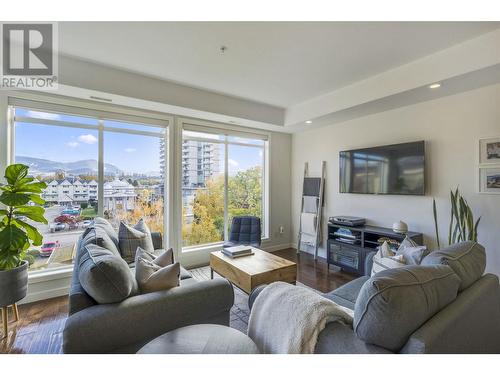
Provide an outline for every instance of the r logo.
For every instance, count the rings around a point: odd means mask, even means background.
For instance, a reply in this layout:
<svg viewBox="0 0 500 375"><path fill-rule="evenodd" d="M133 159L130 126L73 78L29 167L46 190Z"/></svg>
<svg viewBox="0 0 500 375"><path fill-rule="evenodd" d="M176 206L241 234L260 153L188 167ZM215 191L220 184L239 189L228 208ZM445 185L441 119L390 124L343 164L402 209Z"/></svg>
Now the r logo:
<svg viewBox="0 0 500 375"><path fill-rule="evenodd" d="M3 76L50 76L54 74L53 57L53 24L2 24L3 46Z"/></svg>

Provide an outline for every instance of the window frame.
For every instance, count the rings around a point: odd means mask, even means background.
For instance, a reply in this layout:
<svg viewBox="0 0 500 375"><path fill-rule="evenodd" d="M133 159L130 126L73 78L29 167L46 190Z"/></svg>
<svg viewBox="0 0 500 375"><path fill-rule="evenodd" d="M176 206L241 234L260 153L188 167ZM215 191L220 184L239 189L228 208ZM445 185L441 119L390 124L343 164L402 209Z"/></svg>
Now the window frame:
<svg viewBox="0 0 500 375"><path fill-rule="evenodd" d="M165 147L169 150L171 140L170 131L174 122L173 116L147 111L132 109L111 105L92 107L78 101L69 101L71 105L61 104L65 99L58 100L52 97L46 101L40 101L36 96L32 98L28 95L19 96L8 96L7 101L7 143L9 148L7 158L7 165L12 164L15 160L16 138L15 123L20 122L36 125L91 130L98 131L98 153L97 158L98 164L97 189L98 209L97 216L103 216L104 193L104 132L124 133L134 135L152 136L164 140ZM64 115L86 117L97 120L97 125L81 124L77 122L64 121L31 117L15 116L15 108ZM171 201L171 179L172 171L170 167L170 152L165 152L164 156L165 160L163 173L164 179L164 201ZM72 272L73 264L49 269L45 269L29 271L29 277L43 277L53 274L61 275L67 272ZM161 132L154 132L108 126L104 122L108 120L110 121L139 124L148 127L156 127L164 130ZM164 247L168 248L172 240L170 228L172 219L169 205L164 205Z"/></svg>
<svg viewBox="0 0 500 375"><path fill-rule="evenodd" d="M182 130L184 125L192 126L195 131L223 132L228 136L233 136L247 138L259 138L267 141L264 145L262 220L263 224L263 234L262 239L264 243L270 239L271 213L271 208L269 200L271 183L270 169L272 132L258 129L182 116L151 110L144 110L133 107L105 103L70 97L19 91L20 92L10 92L2 98L2 104L6 110L6 143L7 149L4 156L6 165L11 164L14 159L15 151L15 137L11 110L11 106L27 107L33 110L49 112L64 113L71 115L96 117L95 113L102 113L106 119L136 122L152 125L160 123L164 124L168 131L165 138L165 198L170 204L164 205L164 214L166 221L164 244L166 248L173 248L175 254L179 260L191 265L198 264L206 264L208 260L208 253L221 248L221 243L193 247L183 252L182 245ZM53 273L59 278L63 277L61 269L57 268L51 271L47 270L31 271L29 275L30 279L44 280ZM97 128L93 125L88 125L80 124L80 127ZM67 273L71 274L72 266L68 266ZM242 146L250 146L243 142ZM103 193L102 185L99 191ZM33 105L27 105L22 103L29 103ZM150 119L151 123L145 120ZM102 198L98 200L103 202Z"/></svg>
<svg viewBox="0 0 500 375"><path fill-rule="evenodd" d="M178 148L175 150L178 158L177 169L177 184L176 186L179 191L179 197L176 202L177 212L180 212L176 221L178 226L177 230L179 255L195 251L220 248L223 242L228 239L228 191L229 167L228 161L229 157L229 145L233 145L253 148L262 149L263 155L262 188L262 234L261 238L263 242L269 239L270 217L269 192L270 183L269 164L270 158L269 145L271 141L271 133L267 131L262 131L255 129L248 129L248 131L239 127L235 127L225 124L196 119L184 118L178 118L176 126L178 130ZM223 137L223 139L213 139L200 137L188 136L188 140L193 140L203 142L215 143L224 145L224 241L182 247L182 226L183 222L182 211L182 145L185 139L182 132L186 130L194 132L218 135ZM229 137L236 137L252 139L258 139L263 141L263 145L254 145L242 142L229 141Z"/></svg>

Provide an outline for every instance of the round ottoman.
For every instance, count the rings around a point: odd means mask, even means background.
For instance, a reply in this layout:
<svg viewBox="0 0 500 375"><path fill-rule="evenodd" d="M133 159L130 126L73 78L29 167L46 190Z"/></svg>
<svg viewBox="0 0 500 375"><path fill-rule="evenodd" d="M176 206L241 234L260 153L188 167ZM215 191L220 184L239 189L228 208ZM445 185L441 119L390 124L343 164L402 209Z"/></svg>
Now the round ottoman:
<svg viewBox="0 0 500 375"><path fill-rule="evenodd" d="M249 337L237 330L226 326L210 324L202 324L183 327L166 333L154 339L139 350L136 354L260 354L255 344Z"/></svg>

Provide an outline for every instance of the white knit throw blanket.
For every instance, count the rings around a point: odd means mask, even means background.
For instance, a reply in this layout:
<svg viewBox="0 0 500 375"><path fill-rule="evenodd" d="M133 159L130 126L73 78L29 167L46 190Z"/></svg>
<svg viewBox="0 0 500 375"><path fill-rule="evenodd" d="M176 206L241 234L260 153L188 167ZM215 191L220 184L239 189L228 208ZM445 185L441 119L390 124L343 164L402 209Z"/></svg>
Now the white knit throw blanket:
<svg viewBox="0 0 500 375"><path fill-rule="evenodd" d="M275 282L263 289L254 302L250 316L248 327L248 336L255 342L261 353L278 354L313 354L319 335L328 322L339 321L352 326L353 311L337 304L306 288L297 286L282 282Z"/></svg>

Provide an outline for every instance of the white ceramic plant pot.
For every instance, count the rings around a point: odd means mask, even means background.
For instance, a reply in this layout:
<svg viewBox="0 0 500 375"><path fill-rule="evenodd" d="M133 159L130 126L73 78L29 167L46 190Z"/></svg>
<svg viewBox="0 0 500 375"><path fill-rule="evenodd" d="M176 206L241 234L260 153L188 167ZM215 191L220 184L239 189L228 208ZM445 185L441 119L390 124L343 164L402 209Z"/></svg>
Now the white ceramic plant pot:
<svg viewBox="0 0 500 375"><path fill-rule="evenodd" d="M392 227L393 231L396 233L402 234L406 234L408 231L408 226L405 222L401 221L397 221L399 222L394 223Z"/></svg>

